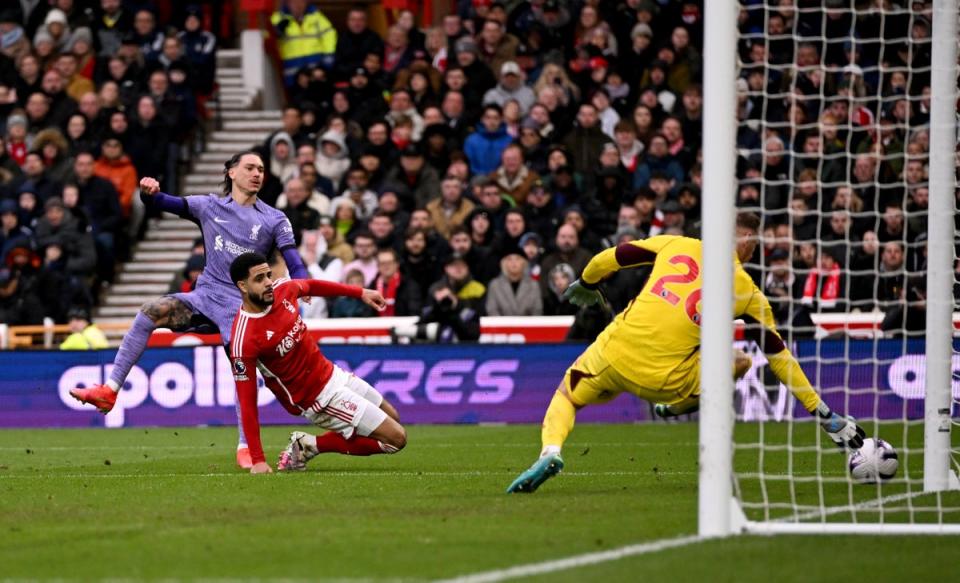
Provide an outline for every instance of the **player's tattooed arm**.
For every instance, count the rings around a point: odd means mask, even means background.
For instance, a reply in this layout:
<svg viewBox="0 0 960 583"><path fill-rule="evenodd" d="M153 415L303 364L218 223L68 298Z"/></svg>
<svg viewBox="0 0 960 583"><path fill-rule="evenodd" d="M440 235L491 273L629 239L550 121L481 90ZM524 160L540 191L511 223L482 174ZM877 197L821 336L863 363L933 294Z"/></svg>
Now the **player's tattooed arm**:
<svg viewBox="0 0 960 583"><path fill-rule="evenodd" d="M161 297L146 303L141 307L141 312L148 316L155 323L157 327L165 327L175 331L186 329L189 325L192 315L192 311L186 304L172 297Z"/></svg>

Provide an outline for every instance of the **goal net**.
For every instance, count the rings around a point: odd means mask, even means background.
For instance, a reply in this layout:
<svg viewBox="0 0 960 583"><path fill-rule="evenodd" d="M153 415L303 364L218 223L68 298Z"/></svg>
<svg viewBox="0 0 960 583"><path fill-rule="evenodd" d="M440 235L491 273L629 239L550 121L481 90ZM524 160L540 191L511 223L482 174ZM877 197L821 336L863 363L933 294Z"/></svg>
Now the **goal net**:
<svg viewBox="0 0 960 583"><path fill-rule="evenodd" d="M957 434L960 360L954 354L955 281L957 22L957 1L865 0L742 0L738 6L735 73L736 147L734 206L729 212L749 210L762 216L762 243L746 268L769 299L782 336L827 404L838 414L854 416L870 437L882 439L896 449L899 465L895 478L869 485L852 480L847 453L837 448L812 417L766 367L762 347L742 339L737 345L753 356L755 367L734 386L734 409L730 531L783 532L960 532L960 495L956 475L960 438ZM710 70L711 30L723 1L707 9L706 95L711 96ZM700 439L709 447L714 425L705 410ZM714 378L707 369L707 342L724 343L704 327L704 377ZM704 384L705 407L711 388ZM705 171L711 151L704 149Z"/></svg>

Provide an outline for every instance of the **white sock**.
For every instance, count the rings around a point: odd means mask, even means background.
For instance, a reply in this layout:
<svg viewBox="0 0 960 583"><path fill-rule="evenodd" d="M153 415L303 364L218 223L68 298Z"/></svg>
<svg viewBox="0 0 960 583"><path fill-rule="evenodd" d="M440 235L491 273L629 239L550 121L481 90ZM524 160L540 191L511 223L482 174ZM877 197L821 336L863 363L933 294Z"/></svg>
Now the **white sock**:
<svg viewBox="0 0 960 583"><path fill-rule="evenodd" d="M115 392L119 392L120 388L119 384L115 381L111 379L107 381L106 385L110 388Z"/></svg>
<svg viewBox="0 0 960 583"><path fill-rule="evenodd" d="M541 451L540 456L542 458L551 455L559 455L561 452L561 446L551 445L545 445Z"/></svg>

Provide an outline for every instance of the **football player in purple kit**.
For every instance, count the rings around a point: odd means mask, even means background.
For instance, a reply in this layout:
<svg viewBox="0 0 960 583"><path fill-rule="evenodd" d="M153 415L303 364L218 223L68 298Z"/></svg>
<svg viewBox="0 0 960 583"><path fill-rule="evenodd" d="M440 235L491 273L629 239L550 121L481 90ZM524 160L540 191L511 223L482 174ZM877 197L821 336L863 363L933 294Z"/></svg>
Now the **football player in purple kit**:
<svg viewBox="0 0 960 583"><path fill-rule="evenodd" d="M292 279L304 279L310 277L296 250L292 228L284 213L257 199L264 179L264 163L258 154L249 151L235 155L224 164L224 191L222 195L215 194L179 197L159 192L159 183L153 178L143 178L140 183L141 195L147 205L185 218L195 223L201 228L206 253L206 265L193 291L162 296L144 304L116 354L112 371L106 384L69 391L73 397L84 403L92 404L104 414L111 410L131 368L140 358L154 329L164 327L176 331L192 330L211 322L218 327L224 346L229 345L233 320L241 304L241 294L231 280L229 271L232 261L241 254L253 252L269 255L274 248L282 252ZM236 460L241 467L249 468L253 465L238 416L239 441Z"/></svg>

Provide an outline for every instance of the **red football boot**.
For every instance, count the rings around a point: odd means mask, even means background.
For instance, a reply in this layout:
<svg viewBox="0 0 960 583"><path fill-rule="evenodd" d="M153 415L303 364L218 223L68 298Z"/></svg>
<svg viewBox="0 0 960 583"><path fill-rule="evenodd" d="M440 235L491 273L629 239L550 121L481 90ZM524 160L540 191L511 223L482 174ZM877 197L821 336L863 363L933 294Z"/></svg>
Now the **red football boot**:
<svg viewBox="0 0 960 583"><path fill-rule="evenodd" d="M74 398L83 403L94 405L100 412L105 414L110 412L116 403L118 393L106 385L95 385L88 389L73 389L69 391Z"/></svg>

